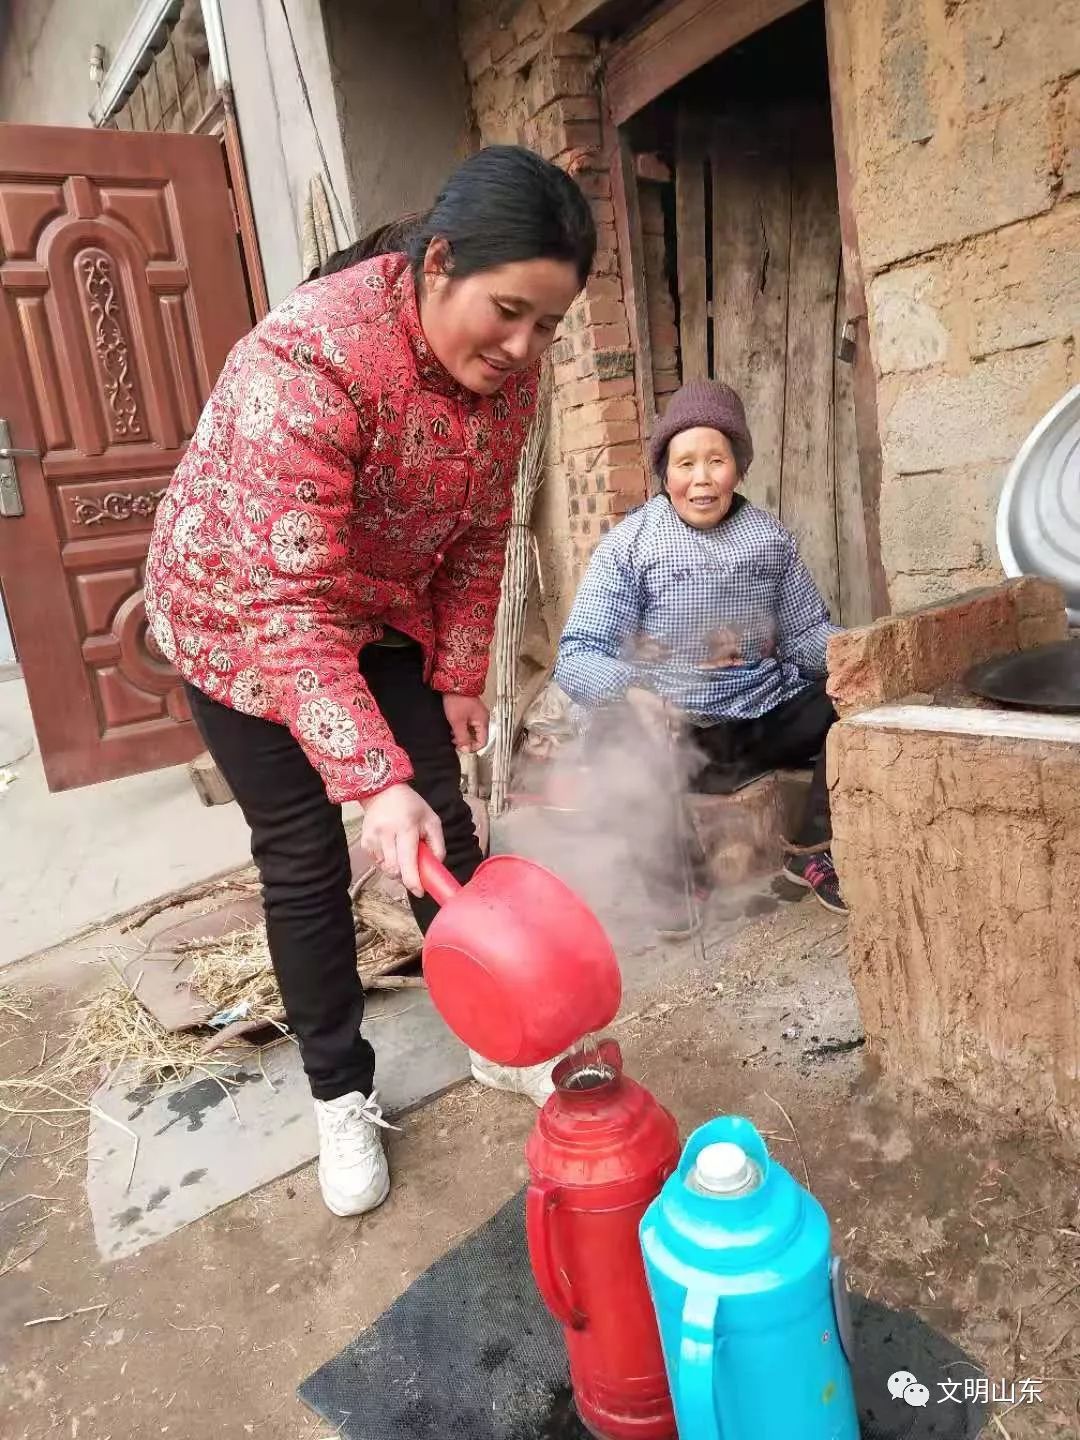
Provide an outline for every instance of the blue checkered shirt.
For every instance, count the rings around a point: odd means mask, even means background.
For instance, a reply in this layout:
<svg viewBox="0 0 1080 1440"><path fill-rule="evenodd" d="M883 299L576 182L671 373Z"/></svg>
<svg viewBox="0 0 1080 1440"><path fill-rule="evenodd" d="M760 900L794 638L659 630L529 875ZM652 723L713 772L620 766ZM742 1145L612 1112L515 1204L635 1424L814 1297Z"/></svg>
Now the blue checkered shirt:
<svg viewBox="0 0 1080 1440"><path fill-rule="evenodd" d="M789 531L773 516L744 501L713 530L696 530L681 520L666 496L658 496L631 514L605 536L595 550L561 639L554 679L572 699L591 708L615 700L630 686L650 688L702 722L758 717L786 701L826 672L826 641L837 630Z"/></svg>

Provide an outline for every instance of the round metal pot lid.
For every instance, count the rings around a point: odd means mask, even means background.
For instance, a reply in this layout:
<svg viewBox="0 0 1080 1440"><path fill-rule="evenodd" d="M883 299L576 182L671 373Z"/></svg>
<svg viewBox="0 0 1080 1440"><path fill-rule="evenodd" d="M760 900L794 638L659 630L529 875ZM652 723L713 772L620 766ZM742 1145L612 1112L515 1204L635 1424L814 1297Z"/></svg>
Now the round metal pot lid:
<svg viewBox="0 0 1080 1440"><path fill-rule="evenodd" d="M1056 581L1064 588L1070 623L1080 626L1080 384L1065 395L1032 430L1011 467L1000 498L997 519L997 545L1002 566L1008 576L1034 574Z"/></svg>

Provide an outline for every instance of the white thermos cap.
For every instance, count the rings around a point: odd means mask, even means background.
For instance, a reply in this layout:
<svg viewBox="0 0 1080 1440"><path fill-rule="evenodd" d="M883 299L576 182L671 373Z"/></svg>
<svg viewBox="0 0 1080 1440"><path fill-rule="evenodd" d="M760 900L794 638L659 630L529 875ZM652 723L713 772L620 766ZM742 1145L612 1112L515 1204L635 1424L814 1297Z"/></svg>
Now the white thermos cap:
<svg viewBox="0 0 1080 1440"><path fill-rule="evenodd" d="M733 1142L717 1142L702 1149L695 1162L693 1177L697 1188L706 1194L732 1195L754 1187L758 1175L757 1168L743 1149Z"/></svg>

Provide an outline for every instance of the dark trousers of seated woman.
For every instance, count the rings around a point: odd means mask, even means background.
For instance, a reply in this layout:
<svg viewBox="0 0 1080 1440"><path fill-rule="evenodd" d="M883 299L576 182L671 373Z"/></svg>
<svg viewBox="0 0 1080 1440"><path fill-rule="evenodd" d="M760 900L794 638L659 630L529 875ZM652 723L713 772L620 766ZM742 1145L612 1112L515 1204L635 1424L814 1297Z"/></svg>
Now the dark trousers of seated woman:
<svg viewBox="0 0 1080 1440"><path fill-rule="evenodd" d="M838 717L826 693L824 680L812 683L785 702L755 719L725 721L694 728L690 737L704 760L692 779L692 788L699 793L728 793L757 776L779 768L812 767L812 776L802 815L788 838L791 844L798 847L822 846L831 839L831 822L826 774L825 747L827 733Z"/></svg>
<svg viewBox="0 0 1080 1440"><path fill-rule="evenodd" d="M329 801L322 780L287 727L229 709L188 686L194 720L252 830L252 855L261 877L269 947L289 1023L297 1038L314 1098L327 1101L355 1090L370 1095L374 1082L375 1054L360 1029L364 1013L364 993L357 971L353 911L349 895L350 863L340 807ZM420 647L410 644L397 646L370 645L361 652L358 666L398 744L407 752L415 773L411 784L441 818L447 852L447 867L464 884L482 860L470 810L461 792L460 767L440 695L424 683ZM437 910L432 900L410 898L413 914L425 932Z"/></svg>

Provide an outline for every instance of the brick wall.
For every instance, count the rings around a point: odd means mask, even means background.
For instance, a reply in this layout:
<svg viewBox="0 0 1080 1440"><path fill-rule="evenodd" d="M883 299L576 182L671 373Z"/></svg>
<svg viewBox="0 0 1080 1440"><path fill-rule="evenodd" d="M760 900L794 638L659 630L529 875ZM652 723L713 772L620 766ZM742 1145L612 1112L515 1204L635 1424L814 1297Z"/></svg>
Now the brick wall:
<svg viewBox="0 0 1080 1440"><path fill-rule="evenodd" d="M146 131L192 132L217 95L210 69L198 0L186 0L181 16L168 40L124 106L114 114L110 123L113 128Z"/></svg>
<svg viewBox="0 0 1080 1440"><path fill-rule="evenodd" d="M880 517L883 561L894 608L926 603L998 577L994 530L995 503L1010 462L1033 424L1080 377L1076 349L1080 318L1080 19L1074 0L828 0L840 99L854 178L853 201L867 283L883 457Z"/></svg>
<svg viewBox="0 0 1080 1440"><path fill-rule="evenodd" d="M647 494L634 382L634 366L615 234L610 172L602 157L595 43L587 36L559 32L557 0L524 0L503 24L492 0L460 0L459 24L479 143L524 143L572 172L590 200L598 229L598 250L593 275L566 320L554 350L555 408L546 517L554 524L560 487L565 486L566 525L565 566L555 577L558 611L566 611L575 581L600 535Z"/></svg>
<svg viewBox="0 0 1080 1440"><path fill-rule="evenodd" d="M827 0L835 97L854 179L851 201L865 273L883 460L880 514L882 557L893 608L925 604L999 579L993 520L1004 474L1032 425L1080 376L1080 27L1072 0ZM480 142L520 141L577 170L596 212L600 243L596 273L556 349L557 411L553 484L567 487L569 586L599 535L646 494L627 322L614 230L610 175L601 158L595 47L590 37L559 33L565 0L459 0L459 27ZM661 407L678 374L673 309L664 281L659 186L641 184L655 385Z"/></svg>

